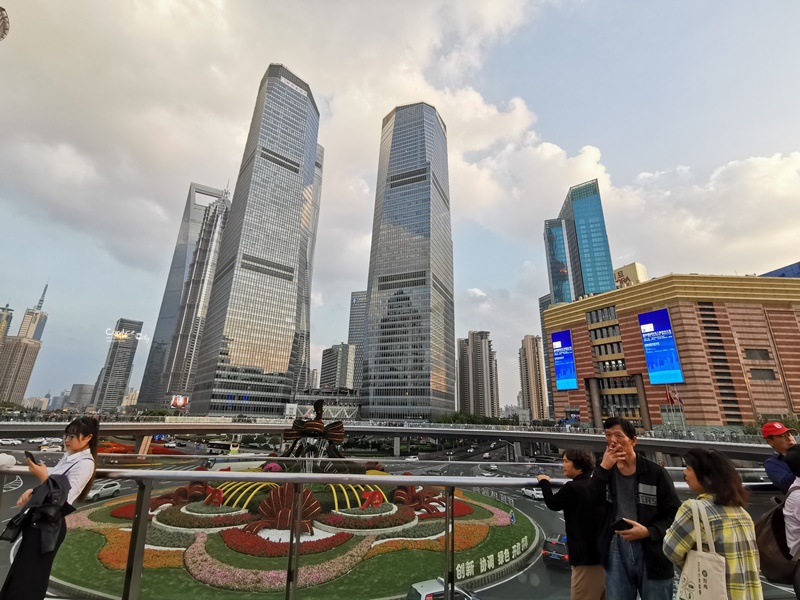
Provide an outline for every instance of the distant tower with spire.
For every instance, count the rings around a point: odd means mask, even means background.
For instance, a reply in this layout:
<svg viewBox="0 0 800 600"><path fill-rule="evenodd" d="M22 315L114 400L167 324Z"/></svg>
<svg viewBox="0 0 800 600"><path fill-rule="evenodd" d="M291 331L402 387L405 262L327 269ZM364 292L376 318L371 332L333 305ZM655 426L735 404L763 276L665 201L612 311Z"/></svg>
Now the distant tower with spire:
<svg viewBox="0 0 800 600"><path fill-rule="evenodd" d="M42 310L48 285L46 284L43 292L35 308L26 309L17 336L7 336L0 347L0 402L10 402L21 404L24 398L37 356L42 344L42 338L48 315ZM11 309L7 306L0 310L0 340L3 338L3 322L7 331L11 318Z"/></svg>

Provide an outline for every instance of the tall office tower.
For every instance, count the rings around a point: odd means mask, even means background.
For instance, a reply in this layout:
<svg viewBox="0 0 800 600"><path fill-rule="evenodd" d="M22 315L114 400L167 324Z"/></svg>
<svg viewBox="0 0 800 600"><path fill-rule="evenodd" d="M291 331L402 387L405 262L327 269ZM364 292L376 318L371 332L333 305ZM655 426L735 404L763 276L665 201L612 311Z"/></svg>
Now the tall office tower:
<svg viewBox="0 0 800 600"><path fill-rule="evenodd" d="M309 385L309 389L318 389L319 385L319 369L311 369L311 377Z"/></svg>
<svg viewBox="0 0 800 600"><path fill-rule="evenodd" d="M366 332L367 300L367 291L351 292L351 299L349 323L348 338L348 344L355 348L354 359L354 372L352 389L360 390L362 386L364 349Z"/></svg>
<svg viewBox="0 0 800 600"><path fill-rule="evenodd" d="M144 408L154 408L161 405L165 396L168 379L168 361L172 348L173 337L182 317L181 309L185 294L193 275L192 266L205 223L207 208L211 205L228 196L226 191L191 182L183 215L179 229L158 318L151 342L141 386L140 403Z"/></svg>
<svg viewBox="0 0 800 600"><path fill-rule="evenodd" d="M540 420L548 418L547 386L544 359L541 336L525 335L522 341L519 353L519 362L521 385L521 407L530 411L531 420Z"/></svg>
<svg viewBox="0 0 800 600"><path fill-rule="evenodd" d="M552 305L550 293L543 296L538 299L539 307L540 321L541 331L543 332L542 339L542 345L544 364L544 372L546 384L546 399L552 400L553 396L552 383L550 372L550 363L549 359L550 345L550 341L544 333L545 329L544 320L544 312ZM553 404L551 400L547 407L547 414L541 418L548 418L555 421L555 416Z"/></svg>
<svg viewBox="0 0 800 600"><path fill-rule="evenodd" d="M310 346L310 299L313 259L320 202L323 167L323 148L317 144L319 113L309 86L282 65L272 63L261 81L231 207L223 236L198 358L198 367L190 413L216 415L282 415L293 393L308 386Z"/></svg>
<svg viewBox="0 0 800 600"><path fill-rule="evenodd" d="M6 336L0 352L0 402L11 402L19 404L23 402L38 353L42 345L41 339L47 320L47 314L42 309L47 289L47 284L40 299L35 308L26 309L17 336ZM7 307L3 311L6 320L5 329L10 325L11 310Z"/></svg>
<svg viewBox="0 0 800 600"><path fill-rule="evenodd" d="M470 331L467 338L458 339L459 357L458 365L459 373L458 403L460 412L490 417L500 417L500 412L496 353L492 348L490 332L484 331Z"/></svg>
<svg viewBox="0 0 800 600"><path fill-rule="evenodd" d="M0 352L1 354L13 317L13 311L7 303L4 308L0 308Z"/></svg>
<svg viewBox="0 0 800 600"><path fill-rule="evenodd" d="M197 355L205 325L211 290L224 228L230 204L226 193L206 207L189 275L183 293L176 326L171 343L161 388L167 398L175 395L192 397L196 373Z"/></svg>
<svg viewBox="0 0 800 600"><path fill-rule="evenodd" d="M73 384L73 385L69 394L69 404L77 408L85 407L91 404L92 397L94 389L94 385L90 384Z"/></svg>
<svg viewBox="0 0 800 600"><path fill-rule="evenodd" d="M121 405L127 390L135 354L138 344L137 334L141 333L143 322L121 318L117 321L115 330L110 337L108 354L101 375L101 379L94 403L94 408L99 412L107 412L114 411Z"/></svg>
<svg viewBox="0 0 800 600"><path fill-rule="evenodd" d="M353 388L353 374L355 362L355 347L348 344L339 344L327 349L323 350L320 375L320 389Z"/></svg>
<svg viewBox="0 0 800 600"><path fill-rule="evenodd" d="M453 267L446 127L435 108L424 103L396 107L383 119L367 291L367 321L362 388L362 415L368 418L399 419L431 419L455 410L455 375Z"/></svg>
<svg viewBox="0 0 800 600"><path fill-rule="evenodd" d="M545 221L544 234L551 298L552 304L572 301L583 296L610 291L616 288L602 206L597 179L570 188L557 219Z"/></svg>

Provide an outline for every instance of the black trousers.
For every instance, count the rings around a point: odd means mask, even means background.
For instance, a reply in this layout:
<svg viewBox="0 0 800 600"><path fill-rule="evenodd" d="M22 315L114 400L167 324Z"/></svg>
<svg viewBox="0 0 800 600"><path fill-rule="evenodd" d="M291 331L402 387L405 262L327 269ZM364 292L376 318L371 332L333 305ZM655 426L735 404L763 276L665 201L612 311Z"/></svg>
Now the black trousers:
<svg viewBox="0 0 800 600"><path fill-rule="evenodd" d="M23 530L21 542L0 594L0 600L43 600L47 592L52 565L57 552L67 533L66 522L62 519L55 550L44 554L41 553L41 532L31 525Z"/></svg>

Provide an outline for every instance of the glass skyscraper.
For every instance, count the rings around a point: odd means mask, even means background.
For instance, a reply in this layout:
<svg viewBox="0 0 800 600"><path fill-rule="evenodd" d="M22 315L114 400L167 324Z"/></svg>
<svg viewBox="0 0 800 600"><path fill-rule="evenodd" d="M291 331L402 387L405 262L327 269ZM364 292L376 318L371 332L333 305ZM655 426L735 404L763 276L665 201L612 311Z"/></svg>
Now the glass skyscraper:
<svg viewBox="0 0 800 600"><path fill-rule="evenodd" d="M351 299L349 323L348 338L348 344L355 348L353 383L353 388L357 390L362 388L363 364L365 338L367 295L366 291L351 292Z"/></svg>
<svg viewBox="0 0 800 600"><path fill-rule="evenodd" d="M610 291L616 288L601 200L597 180L593 180L570 188L557 219L545 221L544 235L551 297L552 304L572 301L582 296Z"/></svg>
<svg viewBox="0 0 800 600"><path fill-rule="evenodd" d="M271 64L261 81L231 207L223 236L200 348L196 381L190 407L190 413L228 416L242 414L266 416L282 414L294 391L306 389L309 378L311 278L323 172L323 148L317 144L319 113L309 86L281 64Z"/></svg>
<svg viewBox="0 0 800 600"><path fill-rule="evenodd" d="M207 205L215 199L221 198L226 193L222 190L191 182L177 237L157 322L153 335L142 381L138 404L140 408L149 409L161 406L165 394L167 363L171 350L172 339L179 321L181 303L184 291L191 276L191 267L197 246Z"/></svg>
<svg viewBox="0 0 800 600"><path fill-rule="evenodd" d="M143 324L144 322L121 318L117 322L115 328L108 337L110 346L97 388L97 393L94 398L94 408L99 412L113 412L121 405L127 390L136 351Z"/></svg>
<svg viewBox="0 0 800 600"><path fill-rule="evenodd" d="M455 357L452 247L446 126L433 106L422 102L395 108L383 119L367 291L367 319L362 388L362 415L368 418L393 419L429 419L455 410Z"/></svg>

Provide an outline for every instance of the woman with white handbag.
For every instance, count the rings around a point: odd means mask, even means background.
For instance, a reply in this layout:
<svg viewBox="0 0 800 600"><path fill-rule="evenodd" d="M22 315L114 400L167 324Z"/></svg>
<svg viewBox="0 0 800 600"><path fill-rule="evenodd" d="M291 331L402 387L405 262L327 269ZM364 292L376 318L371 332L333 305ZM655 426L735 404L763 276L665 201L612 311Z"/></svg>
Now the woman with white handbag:
<svg viewBox="0 0 800 600"><path fill-rule="evenodd" d="M726 456L714 450L692 449L686 454L684 476L691 490L699 494L698 499L685 501L678 511L673 523L666 533L663 544L664 554L682 571L676 600L763 600L763 595L759 574L759 559L753 522L746 509L748 494L736 469Z"/></svg>

